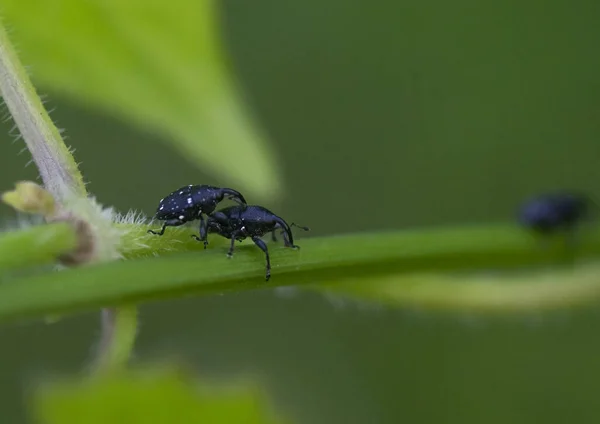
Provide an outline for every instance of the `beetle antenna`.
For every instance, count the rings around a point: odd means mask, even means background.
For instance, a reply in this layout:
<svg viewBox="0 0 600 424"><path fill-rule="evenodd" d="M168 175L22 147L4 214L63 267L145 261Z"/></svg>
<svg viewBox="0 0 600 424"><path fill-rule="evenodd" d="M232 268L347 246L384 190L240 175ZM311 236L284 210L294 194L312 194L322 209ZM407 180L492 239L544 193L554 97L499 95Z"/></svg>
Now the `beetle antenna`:
<svg viewBox="0 0 600 424"><path fill-rule="evenodd" d="M239 204L246 204L246 201L242 194L235 190L228 188L223 188L221 192L227 195L229 200L233 200Z"/></svg>
<svg viewBox="0 0 600 424"><path fill-rule="evenodd" d="M297 224L293 223L292 224L291 222L290 227L296 227L301 229L305 231L310 231L310 228L305 226L301 226Z"/></svg>

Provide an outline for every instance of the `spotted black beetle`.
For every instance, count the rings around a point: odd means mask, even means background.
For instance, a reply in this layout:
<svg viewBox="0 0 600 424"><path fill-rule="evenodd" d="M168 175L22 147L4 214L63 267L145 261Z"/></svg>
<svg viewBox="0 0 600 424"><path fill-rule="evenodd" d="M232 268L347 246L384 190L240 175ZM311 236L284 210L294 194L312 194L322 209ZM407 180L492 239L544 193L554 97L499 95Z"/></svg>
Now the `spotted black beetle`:
<svg viewBox="0 0 600 424"><path fill-rule="evenodd" d="M208 243L206 236L206 223L202 215L208 215L214 211L218 203L223 200L226 196L240 204L246 205L244 197L238 192L229 188L221 188L208 185L188 185L174 191L161 200L158 206L156 213L155 218L164 222L160 231L148 230L148 233L159 235L163 235L167 226L179 226L191 221L198 219L200 220L199 230L205 249Z"/></svg>
<svg viewBox="0 0 600 424"><path fill-rule="evenodd" d="M284 239L285 246L297 249L300 247L294 244L290 226L295 226L308 232L309 228L300 226L293 223L289 225L281 218L262 206L254 205L243 206L241 205L236 205L219 210L209 215L207 219L207 224L208 232L216 233L232 241L227 255L231 258L233 254L235 241L241 241L250 236L254 243L265 253L266 259L266 281L270 279L271 270L270 259L266 243L260 238L271 231L273 240L276 240L275 233L280 228Z"/></svg>
<svg viewBox="0 0 600 424"><path fill-rule="evenodd" d="M562 192L564 193L552 193L543 195L530 200L523 205L519 212L519 221L525 226L537 232L546 234L559 230L571 230L581 221L587 216L590 203L590 199L586 196L574 193Z"/></svg>

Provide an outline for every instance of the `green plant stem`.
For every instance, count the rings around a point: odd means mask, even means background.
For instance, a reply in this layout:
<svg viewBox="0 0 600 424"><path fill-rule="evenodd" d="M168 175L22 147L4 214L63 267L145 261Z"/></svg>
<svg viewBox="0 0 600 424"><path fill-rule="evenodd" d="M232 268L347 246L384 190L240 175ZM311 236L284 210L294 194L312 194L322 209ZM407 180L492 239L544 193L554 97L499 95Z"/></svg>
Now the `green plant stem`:
<svg viewBox="0 0 600 424"><path fill-rule="evenodd" d="M50 274L30 277L0 287L0 320L21 317L80 311L92 308L125 305L139 302L198 294L206 295L261 288L305 284L326 286L330 282L358 281L366 287L393 277L398 290L415 290L414 285L404 284L402 277L424 272L444 277L459 272L516 270L544 265L560 265L567 269L562 275L565 286L555 305L567 306L597 298L600 294L600 277L598 268L582 267L579 263L600 258L600 228L589 229L574 248L568 249L558 240L545 246L519 227L499 226L457 228L389 233L370 233L305 239L297 242L303 247L298 251L271 244L270 251L273 268L271 282L264 282L264 254L250 243L237 244L234 258L226 259L226 246L154 258L108 263ZM537 305L537 294L541 299L547 290L555 290L556 285L549 285L534 275L531 281L540 284L534 285L525 303L514 296L505 296L507 302L516 302L523 308ZM505 278L506 290L520 290L519 284L510 284L510 274ZM485 297L477 279L470 279L468 288L480 290ZM580 293L583 286L587 287L585 296L570 296L569 293ZM514 310L513 305L504 304L504 311ZM438 300L444 302L443 292L439 292ZM481 296L479 302L484 303L488 300Z"/></svg>
<svg viewBox="0 0 600 424"><path fill-rule="evenodd" d="M72 196L85 197L86 191L84 183L75 161L64 142L58 130L50 118L34 88L10 41L5 29L0 20L0 89L3 98L38 168L46 189L61 203Z"/></svg>
<svg viewBox="0 0 600 424"><path fill-rule="evenodd" d="M3 98L38 168L46 189L51 193L61 207L73 199L88 197L82 176L72 155L44 107L16 53L4 28L0 21L0 89ZM114 341L115 345L102 350L109 356L104 359L110 364L127 356L132 347L123 342L121 335L129 332L131 324L135 325L135 321L127 320L121 317L132 315L131 308L124 310L114 310L104 311L104 315L115 314L114 323L110 328L103 328L103 340ZM7 257L15 257L14 253Z"/></svg>
<svg viewBox="0 0 600 424"><path fill-rule="evenodd" d="M308 286L309 289L335 296L340 300L346 299L396 307L411 307L431 311L452 312L456 311L481 314L503 314L537 312L545 310L564 309L598 302L600 298L600 263L582 265L574 269L554 269L550 271L534 271L519 275L473 275L453 276L423 273L411 275L398 274L383 277L367 285L362 280L354 278L334 280L326 284Z"/></svg>
<svg viewBox="0 0 600 424"><path fill-rule="evenodd" d="M134 346L137 333L137 308L132 305L124 305L117 308L105 308L102 312L102 336L99 347L99 353L96 365L96 371L103 373L116 371L126 366Z"/></svg>
<svg viewBox="0 0 600 424"><path fill-rule="evenodd" d="M342 251L361 260L376 261L388 258L402 260L405 267L415 267L417 271L429 267L436 268L441 265L440 261L453 261L464 262L463 267L467 269L474 258L486 257L485 261L496 261L502 263L508 261L525 266L566 258L570 254L581 256L600 256L600 227L586 227L570 245L564 244L569 241L560 235L550 238L540 238L518 226L511 224L499 224L476 225L415 229L385 232L365 233L300 239L302 256L309 254L304 247L304 243L315 244L324 250L329 246L336 251ZM191 237L191 229L184 227L169 228L162 237L146 233L148 229L157 229L158 225L130 224L116 224L123 233L119 250L125 259L134 259L192 251L203 251L203 246ZM229 245L229 240L212 234L209 238L209 250L222 248ZM252 244L252 240L246 240L243 244ZM320 260L326 261L328 257L321 257Z"/></svg>
<svg viewBox="0 0 600 424"><path fill-rule="evenodd" d="M0 233L0 273L16 269L50 264L55 263L58 257L76 248L77 244L77 238L74 228L67 223L55 223L53 224L34 226L28 228Z"/></svg>
<svg viewBox="0 0 600 424"><path fill-rule="evenodd" d="M182 227L171 227L161 236L152 235L147 233L148 229L159 230L160 224L156 224L150 225L126 224L117 224L117 227L123 232L120 245L118 249L121 255L126 259L135 259L153 257L180 252L203 250L203 245L191 237L192 232L190 228ZM220 237L211 237L210 241L209 250L227 245L229 241Z"/></svg>

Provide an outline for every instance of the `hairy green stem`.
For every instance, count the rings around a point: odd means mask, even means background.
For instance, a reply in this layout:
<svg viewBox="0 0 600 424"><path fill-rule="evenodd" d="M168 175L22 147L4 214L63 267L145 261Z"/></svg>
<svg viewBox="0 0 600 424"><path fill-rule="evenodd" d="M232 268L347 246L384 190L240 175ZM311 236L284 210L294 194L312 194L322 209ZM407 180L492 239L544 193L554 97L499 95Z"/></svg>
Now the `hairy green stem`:
<svg viewBox="0 0 600 424"><path fill-rule="evenodd" d="M0 233L0 273L16 269L50 264L55 263L58 257L75 249L77 245L77 236L73 227L67 223L55 223L53 224L34 226L16 231L9 231Z"/></svg>
<svg viewBox="0 0 600 424"><path fill-rule="evenodd" d="M492 263L496 257L498 261L511 260L524 266L566 257L570 254L600 257L600 227L586 227L572 245L564 244L570 240L559 235L540 239L516 224L496 224L455 226L412 229L408 230L353 234L316 238L300 239L298 244L313 243L346 251L353 256L374 260L378 258L393 257L409 266L418 263L420 267L436 266L440 263L450 259L464 262L463 268L468 269L470 261L477 257L487 257ZM135 259L182 252L203 250L202 244L189 237L192 233L189 228L181 227L170 228L161 236L147 234L147 229L157 229L157 225L135 224L116 224L123 233L119 250L125 259ZM209 249L221 248L229 245L229 240L214 235L209 237ZM242 244L252 244L252 240L247 240ZM302 255L308 253L303 249Z"/></svg>
<svg viewBox="0 0 600 424"><path fill-rule="evenodd" d="M73 196L86 197L86 191L82 176L73 157L64 142L59 131L53 123L44 107L15 51L3 26L0 21L0 92L38 168L46 189L61 203Z"/></svg>

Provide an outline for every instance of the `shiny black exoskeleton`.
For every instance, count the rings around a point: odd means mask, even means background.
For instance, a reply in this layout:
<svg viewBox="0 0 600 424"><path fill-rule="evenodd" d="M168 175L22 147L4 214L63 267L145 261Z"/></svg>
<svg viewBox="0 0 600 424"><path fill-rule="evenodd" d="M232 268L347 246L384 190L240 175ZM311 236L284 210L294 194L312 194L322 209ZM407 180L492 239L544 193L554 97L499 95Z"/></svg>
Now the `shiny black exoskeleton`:
<svg viewBox="0 0 600 424"><path fill-rule="evenodd" d="M521 207L519 217L521 224L539 233L550 233L559 230L571 230L586 217L589 211L590 200L585 196L579 194L564 192L566 193L554 193L543 195L528 201Z"/></svg>
<svg viewBox="0 0 600 424"><path fill-rule="evenodd" d="M189 185L172 192L160 201L156 213L155 218L164 222L160 231L147 230L150 233L163 236L166 226L179 226L191 221L198 219L200 220L200 226L199 230L205 249L208 243L206 236L206 222L202 215L208 215L216 209L217 204L223 200L226 196L240 204L246 205L244 197L238 192L229 188L222 188L206 185Z"/></svg>
<svg viewBox="0 0 600 424"><path fill-rule="evenodd" d="M265 253L266 259L266 273L265 277L268 282L271 272L270 259L266 243L260 238L271 231L272 239L276 241L275 232L280 228L284 239L285 247L300 248L294 244L293 237L290 226L295 226L308 232L308 227L299 226L293 223L289 225L281 218L262 206L253 205L243 206L231 206L215 212L209 215L207 221L208 232L215 233L232 240L227 256L232 258L235 240L241 241L250 236L254 243Z"/></svg>

